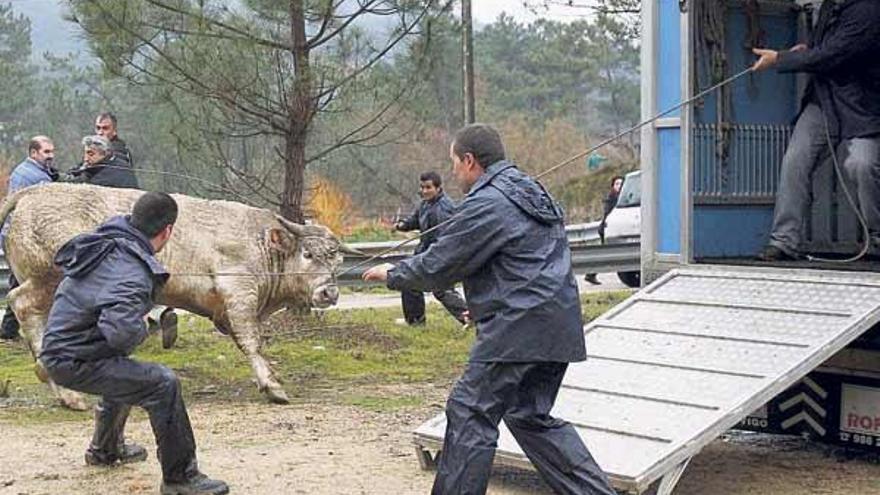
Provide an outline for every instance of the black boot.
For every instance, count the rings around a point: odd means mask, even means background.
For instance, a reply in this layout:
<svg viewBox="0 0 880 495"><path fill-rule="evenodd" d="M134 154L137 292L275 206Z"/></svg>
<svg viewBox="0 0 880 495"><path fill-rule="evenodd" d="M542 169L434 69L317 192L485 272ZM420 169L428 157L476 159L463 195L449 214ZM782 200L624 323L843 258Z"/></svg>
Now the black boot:
<svg viewBox="0 0 880 495"><path fill-rule="evenodd" d="M177 329L178 323L178 318L173 308L168 307L160 315L159 325L161 329L162 345L164 349L169 349L173 347L177 339L178 333Z"/></svg>
<svg viewBox="0 0 880 495"><path fill-rule="evenodd" d="M19 324L13 311L9 308L7 308L0 324L0 339L15 340L19 338Z"/></svg>
<svg viewBox="0 0 880 495"><path fill-rule="evenodd" d="M94 466L112 466L118 462L123 464L144 461L147 457L146 449L136 444L125 444L123 432L126 421L130 411L130 406L118 404L108 405L101 403L95 407L95 430L93 438L85 455L86 464Z"/></svg>
<svg viewBox="0 0 880 495"><path fill-rule="evenodd" d="M163 481L160 491L161 495L224 495L229 493L229 487L225 482L211 479L199 471L195 460L192 460L186 470L185 480L181 481Z"/></svg>

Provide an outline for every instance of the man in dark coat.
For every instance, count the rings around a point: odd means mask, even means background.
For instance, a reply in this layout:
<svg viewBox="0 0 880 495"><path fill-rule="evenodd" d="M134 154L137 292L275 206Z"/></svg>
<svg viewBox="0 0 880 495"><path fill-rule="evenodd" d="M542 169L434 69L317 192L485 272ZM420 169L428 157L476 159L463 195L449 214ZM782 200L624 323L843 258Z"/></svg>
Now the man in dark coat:
<svg viewBox="0 0 880 495"><path fill-rule="evenodd" d="M585 360L586 354L578 289L571 267L571 255L564 229L562 210L543 187L506 160L501 138L493 128L482 124L472 124L458 131L450 148L454 175L467 194L454 217L437 241L425 252L393 265L386 264L373 267L364 274L366 280L386 280L390 289L434 290L463 280L469 312L478 332L464 372L452 390L446 406L447 427L433 490L433 494L480 494L486 491L498 437L498 424L502 419L549 486L558 493L614 495L613 489L571 425L550 415L568 363Z"/></svg>
<svg viewBox="0 0 880 495"><path fill-rule="evenodd" d="M82 182L94 185L121 188L138 188L138 182L130 163L119 157L113 152L110 142L102 136L85 136L82 141L83 147L83 165L71 171L72 182Z"/></svg>
<svg viewBox="0 0 880 495"><path fill-rule="evenodd" d="M62 246L54 260L65 275L56 291L43 340L43 347L39 358L52 379L59 385L78 391L101 396L101 403L97 406L94 436L84 458L89 465L111 465L119 463L143 461L147 455L144 448L133 444L125 445L123 431L131 406L138 405L147 411L158 446L158 455L163 477L161 493L166 495L207 494L224 494L229 492L225 483L207 478L197 467L193 434L183 400L180 382L171 370L161 365L136 361L128 357L148 335L143 318L153 305L152 298L170 276L154 256L170 239L177 216L177 203L166 193L148 192L135 203L130 217L114 217L92 233L79 235Z"/></svg>
<svg viewBox="0 0 880 495"><path fill-rule="evenodd" d="M806 72L810 77L796 125L784 157L773 223L768 244L759 255L760 259L770 261L801 258L804 220L809 210L812 171L827 158L832 150L841 157L842 171L855 186L854 195L868 227L870 240L875 250L880 246L880 55L880 3L876 0L825 0L821 6L816 24L807 45L798 45L786 51L754 49L760 57L753 67L754 71L774 67L781 72Z"/></svg>
<svg viewBox="0 0 880 495"><path fill-rule="evenodd" d="M119 159L123 160L133 166L133 159L131 153L128 148L126 143L118 136L117 125L117 118L112 112L102 112L96 117L95 126L95 133L105 138L109 141L112 153Z"/></svg>
<svg viewBox="0 0 880 495"><path fill-rule="evenodd" d="M114 142L102 135L86 136L83 140L84 153L82 165L71 172L71 182L79 182L108 187L125 188L139 188L138 181L130 162L130 155L123 141L117 139L122 149L114 148ZM163 348L170 349L177 340L177 323L178 317L172 308L157 306L148 316L151 332L161 332ZM115 137L115 118L110 114L100 114L95 127L100 127L104 124L113 123L112 133ZM102 120L103 115L111 115Z"/></svg>
<svg viewBox="0 0 880 495"><path fill-rule="evenodd" d="M423 253L435 242L439 234L438 230L430 230L446 221L454 214L455 206L442 189L442 180L436 172L426 172L420 175L420 194L423 200L412 215L399 221L395 226L395 230L402 231L420 230L427 233L423 234L414 254ZM425 306L424 293L419 290L411 290L403 289L401 295L405 322L410 325L423 325L425 321ZM465 302L455 289L451 287L433 291L434 297L445 307L448 312L462 324L466 323L465 313L467 309Z"/></svg>

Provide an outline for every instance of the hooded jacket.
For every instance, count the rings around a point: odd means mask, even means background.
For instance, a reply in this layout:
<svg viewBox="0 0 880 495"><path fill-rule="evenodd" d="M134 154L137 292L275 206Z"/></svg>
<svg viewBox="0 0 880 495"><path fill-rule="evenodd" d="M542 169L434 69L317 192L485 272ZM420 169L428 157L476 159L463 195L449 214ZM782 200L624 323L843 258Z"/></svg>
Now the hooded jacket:
<svg viewBox="0 0 880 495"><path fill-rule="evenodd" d="M398 230L405 231L419 230L423 232L428 230L445 221L454 214L455 206L452 200L442 190L436 197L430 200L423 200L413 214L401 221ZM416 254L426 251L436 240L439 234L439 231L431 231L421 237L420 242L415 251Z"/></svg>
<svg viewBox="0 0 880 495"><path fill-rule="evenodd" d="M388 274L387 286L392 289L435 291L462 281L470 314L477 327L477 338L470 354L470 360L480 362L572 362L584 360L586 356L579 294L571 266L571 255L564 229L562 210L543 187L507 161L502 160L489 166L473 186L458 208L457 215L443 230L442 234L428 250L398 263Z"/></svg>
<svg viewBox="0 0 880 495"><path fill-rule="evenodd" d="M167 281L168 274L164 267L155 259L152 246L144 234L129 224L129 217L117 216L102 225L93 233L82 234L65 243L55 256L54 262L63 271L64 277L56 291L43 338L41 357L92 361L128 355L147 337L147 329L142 317L153 307L153 293Z"/></svg>

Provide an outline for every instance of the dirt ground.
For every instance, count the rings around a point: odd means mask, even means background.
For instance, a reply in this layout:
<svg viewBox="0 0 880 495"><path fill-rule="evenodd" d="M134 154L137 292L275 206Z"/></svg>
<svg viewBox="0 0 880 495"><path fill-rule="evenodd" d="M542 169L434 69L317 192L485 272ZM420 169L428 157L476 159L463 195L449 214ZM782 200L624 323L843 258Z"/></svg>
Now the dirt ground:
<svg viewBox="0 0 880 495"><path fill-rule="evenodd" d="M200 462L204 472L227 481L235 494L425 494L430 490L434 472L419 470L410 432L423 421L440 411L449 384L423 385L406 393L424 396L428 405L380 412L330 401L312 400L284 407L265 404L196 403L190 410L198 442ZM676 491L676 495L815 494L856 495L880 494L880 465L876 456L860 455L848 458L838 449L796 439L741 433L735 433L710 445L692 461ZM127 433L131 439L150 447L151 455L147 462L110 469L85 467L82 455L92 428L89 420L36 424L0 423L0 495L156 493L160 474L153 452L153 439L144 413L132 416ZM495 471L489 493L511 495L551 493L539 478L530 471L500 468ZM369 393L396 392L379 389Z"/></svg>

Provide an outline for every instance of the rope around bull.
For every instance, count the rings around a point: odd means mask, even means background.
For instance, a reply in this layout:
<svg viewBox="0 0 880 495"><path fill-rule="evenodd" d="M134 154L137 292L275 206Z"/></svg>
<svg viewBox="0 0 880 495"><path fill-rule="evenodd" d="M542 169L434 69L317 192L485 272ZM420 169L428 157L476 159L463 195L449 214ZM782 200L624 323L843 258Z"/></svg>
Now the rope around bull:
<svg viewBox="0 0 880 495"><path fill-rule="evenodd" d="M752 66L720 82L673 106L614 135L587 149L572 156L536 175L533 179L537 180L566 166L650 124L679 109L692 104L717 90L730 84L753 71ZM172 273L173 276L223 276L227 277L240 276L290 276L326 274L341 277L388 255L455 220L461 213L456 213L446 220L434 226L408 238L338 273L326 271L298 272L188 272ZM121 166L105 165L106 168L112 168L132 170L140 172L171 176L193 180L207 184L222 191L228 192L243 200L242 202L250 206L257 207L245 196L229 188L204 179L186 174L148 169Z"/></svg>

